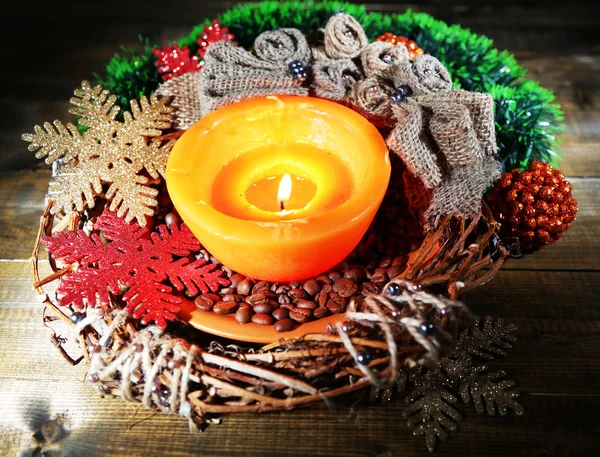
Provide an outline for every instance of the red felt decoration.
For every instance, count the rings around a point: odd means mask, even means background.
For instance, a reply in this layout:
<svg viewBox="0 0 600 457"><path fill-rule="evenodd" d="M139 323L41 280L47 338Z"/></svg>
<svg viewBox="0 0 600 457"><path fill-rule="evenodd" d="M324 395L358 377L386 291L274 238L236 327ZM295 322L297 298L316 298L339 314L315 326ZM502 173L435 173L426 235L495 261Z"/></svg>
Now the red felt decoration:
<svg viewBox="0 0 600 457"><path fill-rule="evenodd" d="M197 71L201 68L201 63L198 56L190 56L190 51L188 47L184 46L180 49L178 45L174 45L171 49L167 44L161 49L153 48L153 53L159 58L155 61L155 65L158 67L158 71L162 76L163 80L166 81L175 76Z"/></svg>
<svg viewBox="0 0 600 457"><path fill-rule="evenodd" d="M204 57L207 49L210 44L222 41L234 41L234 35L229 32L227 27L222 27L218 20L215 19L210 26L205 26L203 31L197 41L199 46L198 53L202 59ZM238 44L234 42L233 44Z"/></svg>
<svg viewBox="0 0 600 457"><path fill-rule="evenodd" d="M95 307L109 304L109 293L121 296L123 287L126 291L122 296L127 305L125 309L144 324L155 322L158 327L164 329L168 320L173 320L180 308L181 298L173 293L173 287L180 292L185 291L191 296L211 291L216 292L220 286L229 286L230 282L216 266L203 259L191 260L187 257L200 249L199 242L184 224L179 227L175 224L169 226L161 225L153 232L135 223L127 223L115 213L107 211L99 217L94 227L107 240L106 244L96 232L88 237L83 230L60 232L53 237L44 237L43 241L54 257L70 264L78 262L79 268L61 278L57 293L61 305L72 305L78 309L88 306Z"/></svg>

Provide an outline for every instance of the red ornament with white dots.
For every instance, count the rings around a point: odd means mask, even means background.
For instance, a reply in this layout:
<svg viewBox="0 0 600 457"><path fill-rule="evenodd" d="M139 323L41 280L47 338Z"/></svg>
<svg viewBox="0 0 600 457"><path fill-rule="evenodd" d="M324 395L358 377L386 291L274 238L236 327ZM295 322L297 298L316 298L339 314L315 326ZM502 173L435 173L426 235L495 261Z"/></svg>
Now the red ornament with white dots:
<svg viewBox="0 0 600 457"><path fill-rule="evenodd" d="M375 41L386 42L395 45L402 45L406 47L409 53L410 58L413 60L419 55L423 55L424 51L413 41L403 36L399 36L394 34L390 32L387 32L377 37Z"/></svg>
<svg viewBox="0 0 600 457"><path fill-rule="evenodd" d="M486 199L496 219L502 224L500 234L502 238L518 237L522 248L524 252L531 252L558 240L575 219L578 208L577 202L572 195L572 186L565 178L564 174L558 170L552 168L548 163L537 161L532 163L527 171L514 170L503 174Z"/></svg>

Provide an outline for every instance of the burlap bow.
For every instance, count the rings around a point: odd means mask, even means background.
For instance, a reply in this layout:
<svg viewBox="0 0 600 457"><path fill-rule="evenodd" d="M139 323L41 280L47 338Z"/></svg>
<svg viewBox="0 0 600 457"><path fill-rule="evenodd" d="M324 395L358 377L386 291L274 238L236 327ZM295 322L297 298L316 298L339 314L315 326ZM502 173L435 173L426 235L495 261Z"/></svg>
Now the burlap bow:
<svg viewBox="0 0 600 457"><path fill-rule="evenodd" d="M310 48L304 35L296 29L284 29L262 33L254 42L254 54L228 43L215 43L208 48L203 69L198 73L190 73L170 79L159 87L158 94L173 96L173 104L178 110L179 128L186 128L213 110L243 99L258 96L284 94L317 96L348 105L359 112L388 134L386 141L389 148L401 158L408 171L404 176L407 196L427 224L434 227L441 216L455 213L466 217L473 216L480 208L482 195L488 185L499 177L501 168L495 157L496 145L492 99L490 95L453 89L450 74L437 58L423 54L412 61L405 46L381 42L369 43L361 25L348 14L338 14L330 19L320 34L320 42ZM307 71L308 81L298 77L298 65Z"/></svg>

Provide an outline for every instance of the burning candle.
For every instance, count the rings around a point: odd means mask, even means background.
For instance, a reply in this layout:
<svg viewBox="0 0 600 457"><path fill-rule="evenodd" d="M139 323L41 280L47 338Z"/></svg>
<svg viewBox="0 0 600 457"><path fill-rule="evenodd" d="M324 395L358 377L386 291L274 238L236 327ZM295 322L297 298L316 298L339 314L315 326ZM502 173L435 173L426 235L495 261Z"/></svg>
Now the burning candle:
<svg viewBox="0 0 600 457"><path fill-rule="evenodd" d="M330 269L346 257L361 239L373 218L384 196L390 176L390 166L387 147L377 129L359 114L339 104L320 99L307 97L280 96L249 99L217 110L204 118L185 132L173 148L167 166L166 178L169 194L183 220L213 256L233 270L253 278L272 281L287 281L306 278Z"/></svg>

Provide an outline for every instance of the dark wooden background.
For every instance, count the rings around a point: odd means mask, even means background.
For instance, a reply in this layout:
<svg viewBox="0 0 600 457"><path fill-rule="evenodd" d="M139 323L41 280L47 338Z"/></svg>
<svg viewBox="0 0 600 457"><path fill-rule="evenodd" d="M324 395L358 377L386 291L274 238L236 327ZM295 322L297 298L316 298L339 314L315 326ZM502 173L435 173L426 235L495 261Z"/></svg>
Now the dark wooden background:
<svg viewBox="0 0 600 457"><path fill-rule="evenodd" d="M0 456L39 456L32 439L44 417L63 421L69 432L46 456L175 456L194 455L229 456L354 456L395 457L427 454L422 437L413 437L400 416L401 402L354 407L347 403L301 411L230 417L198 436L190 434L185 423L176 417L151 414L117 400L101 399L83 382L84 368L68 366L49 341L50 331L41 326L41 307L32 290L28 262L49 176L48 169L36 163L19 136L39 123L57 118L67 120L68 97L81 80L93 77L122 45L136 45L140 34L160 43L180 37L204 17L213 17L234 2L184 0L179 2L103 1L84 0L79 2L46 2L36 7L30 2L15 2L0 15L1 55L0 140ZM458 432L437 450L439 456L585 456L598 455L600 407L600 228L600 160L600 9L581 1L466 0L454 5L432 0L411 4L365 1L373 11L403 12L408 6L492 37L499 48L511 50L534 78L555 92L566 113L566 133L561 137L564 160L559 167L570 177L580 210L576 223L560 242L526 258L509 261L494 280L467 297L474 312L502 317L518 325L519 343L501 366L518 382L526 415L503 418L478 416L472 410L460 407L465 416Z"/></svg>

